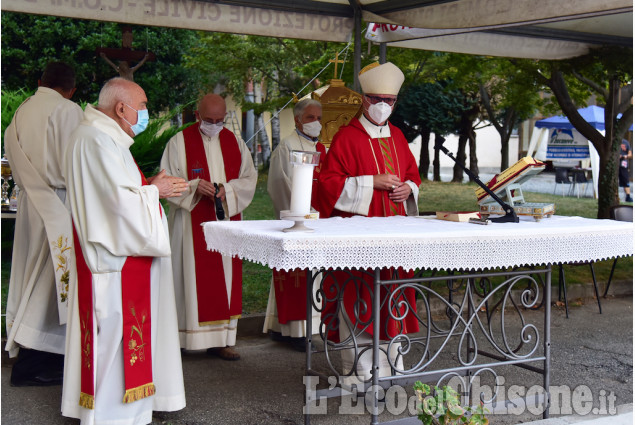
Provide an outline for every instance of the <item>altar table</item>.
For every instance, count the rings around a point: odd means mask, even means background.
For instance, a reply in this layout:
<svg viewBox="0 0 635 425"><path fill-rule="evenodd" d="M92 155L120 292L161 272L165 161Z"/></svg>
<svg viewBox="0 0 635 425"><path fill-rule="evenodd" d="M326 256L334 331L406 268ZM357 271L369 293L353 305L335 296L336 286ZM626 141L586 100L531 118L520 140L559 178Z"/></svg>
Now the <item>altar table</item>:
<svg viewBox="0 0 635 425"><path fill-rule="evenodd" d="M438 385L454 376L463 376L469 392L474 377L488 373L498 379L497 371L500 366L518 366L542 375L545 407L544 418L548 416L549 394L551 287L551 266L562 263L593 261L633 255L633 223L558 216L536 221L531 217L520 217L520 223L492 223L485 225L437 220L430 217L396 217L361 217L308 220L304 224L315 232L281 232L293 223L279 220L203 223L208 249L282 270L308 269L307 296L307 347L311 347L311 305L321 312L320 301L326 298L338 303L339 315L349 313L339 326L347 326L350 334L342 341L328 339L328 324L323 319L319 329L326 359L326 371L312 368L312 351L307 349L307 374L325 379L336 375L340 387L353 391L371 391L370 423L378 423L379 387L394 383L436 379ZM369 290L372 294L372 304L360 303L353 312L345 312L340 294L329 294L321 286L313 298L312 284L332 275L336 269L374 276L370 285L351 273L342 285L354 285L355 290ZM380 340L378 312L387 307L397 319L406 314L415 314L420 326L420 333L396 335L387 340ZM361 376L358 370L337 364L335 353L353 350L355 365L364 354L372 356L371 379ZM399 268L418 271L413 278L381 279L380 270ZM526 323L523 311L544 307L544 322ZM404 290L415 290L418 296L417 306L402 302ZM510 314L521 318L522 329L508 329ZM458 363L452 367L438 366L440 359L447 358L450 353ZM361 320L358 313L367 309L373 314L370 324ZM345 385L347 377L362 381L362 388ZM438 282L447 282L447 293L439 293L435 287ZM316 393L306 390L307 407L315 401ZM378 371L382 359L389 364L390 373ZM441 320L433 314L435 305L446 312ZM310 423L310 412L305 405L305 422ZM450 274L440 276L434 274L443 270ZM323 390L322 394L333 395L332 390ZM387 294L380 298L380 286ZM373 338L366 335L372 328Z"/></svg>

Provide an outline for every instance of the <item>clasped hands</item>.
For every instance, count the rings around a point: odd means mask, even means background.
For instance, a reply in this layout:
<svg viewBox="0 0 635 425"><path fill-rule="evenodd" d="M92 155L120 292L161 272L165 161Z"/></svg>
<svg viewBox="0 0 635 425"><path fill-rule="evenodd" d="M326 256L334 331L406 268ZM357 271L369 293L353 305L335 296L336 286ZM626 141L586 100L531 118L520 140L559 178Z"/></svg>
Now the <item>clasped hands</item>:
<svg viewBox="0 0 635 425"><path fill-rule="evenodd" d="M388 195L389 199L396 203L398 203L406 201L412 192L411 187L406 183L401 181L396 175L390 174L373 175L373 187L377 190L385 190L390 192Z"/></svg>
<svg viewBox="0 0 635 425"><path fill-rule="evenodd" d="M159 193L159 198L177 197L188 191L188 182L182 178L169 175L167 175L165 170L161 170L158 174L147 179L150 184L157 186Z"/></svg>
<svg viewBox="0 0 635 425"><path fill-rule="evenodd" d="M225 201L225 196L226 194L224 185L218 185L219 188L217 193L214 184L200 178L196 192L197 194L211 198L212 200L216 197L221 199L221 201Z"/></svg>

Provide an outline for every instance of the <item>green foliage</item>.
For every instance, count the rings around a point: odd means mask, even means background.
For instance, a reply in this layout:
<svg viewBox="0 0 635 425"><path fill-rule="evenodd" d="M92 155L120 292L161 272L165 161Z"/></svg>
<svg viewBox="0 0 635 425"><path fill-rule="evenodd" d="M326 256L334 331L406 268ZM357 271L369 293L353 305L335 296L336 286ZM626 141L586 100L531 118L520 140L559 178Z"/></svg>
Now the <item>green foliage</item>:
<svg viewBox="0 0 635 425"><path fill-rule="evenodd" d="M219 33L199 33L200 38L197 46L186 56L187 66L206 76L205 85L210 88L219 83L224 84L228 92L247 109L253 108L257 114L267 110L271 111L277 109L302 88L318 70L328 63L328 58L333 56L337 50L336 43L328 43L267 37L238 35ZM245 85L250 80L262 86L263 98L259 106L248 103L245 99Z"/></svg>
<svg viewBox="0 0 635 425"><path fill-rule="evenodd" d="M445 425L456 424L485 425L489 422L485 415L488 411L481 405L474 408L470 406L462 407L459 398L458 394L453 388L446 386L440 388L435 386L432 393L430 386L419 381L413 385L419 401L417 405L418 419L422 421L423 425Z"/></svg>
<svg viewBox="0 0 635 425"><path fill-rule="evenodd" d="M94 103L103 84L107 80L118 75L116 71L95 53L98 47L121 47L121 27L114 23L16 13L2 11L1 65L3 89L16 90L25 86L27 91L35 89L42 72L47 63L54 60L63 61L74 67L77 75L77 91L73 100ZM135 81L143 87L149 100L148 107L151 113L189 101L197 96L202 87L199 83L200 78L195 70L185 68L182 63L182 56L196 40L197 36L193 31L177 29L133 26L133 50L152 51L157 56L156 61L144 63L134 74Z"/></svg>
<svg viewBox="0 0 635 425"><path fill-rule="evenodd" d="M2 145L2 151L4 154L4 134L6 129L10 124L13 117L17 109L29 96L33 95L34 91L28 91L22 88L15 90L6 90L3 88L1 92L1 123Z"/></svg>
<svg viewBox="0 0 635 425"><path fill-rule="evenodd" d="M132 154L143 173L147 176L152 176L158 172L159 164L165 148L169 140L175 135L193 123L187 123L181 126L170 125L170 121L177 115L181 113L183 109L192 104L179 106L164 114L157 118L150 120L148 126L145 131L136 136L133 145L129 148Z"/></svg>
<svg viewBox="0 0 635 425"><path fill-rule="evenodd" d="M408 141L425 129L443 136L458 131L458 126L462 113L471 107L471 101L458 90L449 88L447 83L438 82L430 83L414 83L402 87L395 112L390 121L404 131Z"/></svg>

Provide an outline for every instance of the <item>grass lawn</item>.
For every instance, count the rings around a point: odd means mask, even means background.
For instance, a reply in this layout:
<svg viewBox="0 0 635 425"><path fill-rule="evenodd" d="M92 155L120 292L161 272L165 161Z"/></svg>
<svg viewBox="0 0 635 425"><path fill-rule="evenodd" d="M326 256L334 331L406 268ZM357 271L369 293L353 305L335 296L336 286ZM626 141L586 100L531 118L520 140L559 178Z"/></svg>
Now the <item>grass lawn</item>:
<svg viewBox="0 0 635 425"><path fill-rule="evenodd" d="M477 205L474 190L477 186L474 182L466 184L424 181L420 194L419 211L462 211L477 210ZM269 290L271 274L269 267L245 261L243 271L243 313L248 314L265 312ZM561 215L595 218L597 211L597 201L593 199L568 197L564 198L556 195L538 193L524 192L527 202L547 202L556 204L556 214ZM261 169L253 202L244 212L245 220L262 220L274 218L274 211L266 189L267 181L267 172ZM7 230L3 225L2 238L2 313L5 307L10 265L10 251L12 244L12 223ZM567 283L572 284L591 282L591 274L588 267L565 266ZM616 281L633 279L633 264L632 257L618 260L614 276ZM601 291L608 277L613 260L595 263L595 268ZM4 319L1 332L5 335Z"/></svg>

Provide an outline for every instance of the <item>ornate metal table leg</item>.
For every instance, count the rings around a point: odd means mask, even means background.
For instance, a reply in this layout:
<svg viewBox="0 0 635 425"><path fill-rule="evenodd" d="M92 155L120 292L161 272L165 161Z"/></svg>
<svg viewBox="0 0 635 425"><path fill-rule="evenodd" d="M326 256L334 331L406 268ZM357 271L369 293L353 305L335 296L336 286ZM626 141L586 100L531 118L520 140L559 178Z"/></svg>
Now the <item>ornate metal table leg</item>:
<svg viewBox="0 0 635 425"><path fill-rule="evenodd" d="M372 396L371 424L378 424L378 399L379 395L378 390L379 386L379 344L380 322L380 283L380 269L375 267L372 303L373 302L372 312L373 332L372 372L372 388L371 386Z"/></svg>
<svg viewBox="0 0 635 425"><path fill-rule="evenodd" d="M547 268L547 272L545 280L544 293L544 304L545 308L544 325L544 358L543 385L546 392L545 395L545 409L543 413L543 418L545 419L549 418L549 409L551 402L551 397L549 389L550 383L550 331L551 309L551 289L552 267L550 264Z"/></svg>
<svg viewBox="0 0 635 425"><path fill-rule="evenodd" d="M305 379L308 379L309 375L309 371L311 368L311 363L312 331L312 319L313 285L313 278L311 269L306 269L307 283L306 290L306 325L305 329L306 341L306 368ZM306 408L305 415L305 424L310 425L310 408L311 404L310 391L311 385L305 385L305 404Z"/></svg>

